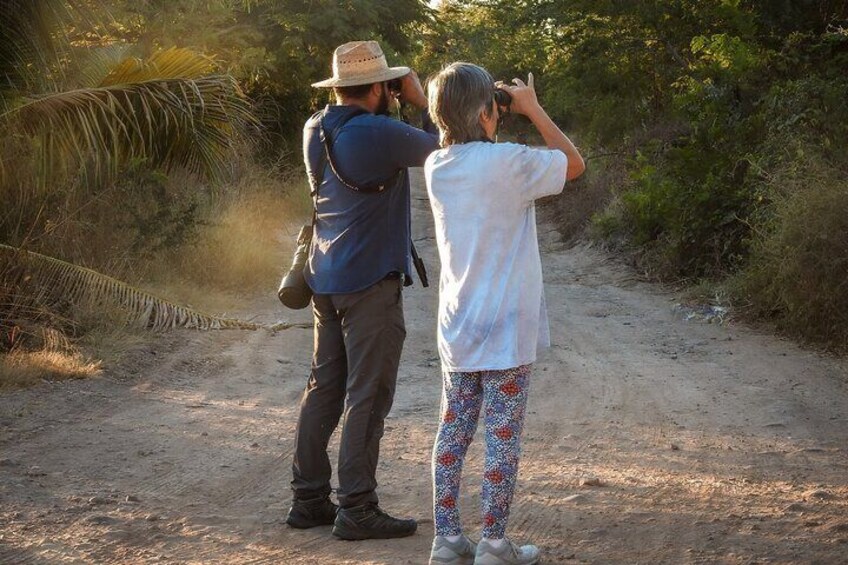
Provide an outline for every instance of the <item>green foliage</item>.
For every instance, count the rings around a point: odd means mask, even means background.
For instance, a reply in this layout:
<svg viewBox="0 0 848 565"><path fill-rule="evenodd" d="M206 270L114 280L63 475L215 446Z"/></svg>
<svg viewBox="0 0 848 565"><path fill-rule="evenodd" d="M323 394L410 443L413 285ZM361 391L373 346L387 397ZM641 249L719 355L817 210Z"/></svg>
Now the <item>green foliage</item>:
<svg viewBox="0 0 848 565"><path fill-rule="evenodd" d="M436 21L424 36L418 65L430 72L453 60L465 59L480 63L498 77L524 76L529 71L536 73L540 99L554 119L577 130L582 138L594 144L614 145L631 136L639 129L663 117L673 97L672 85L687 72L692 61L691 44L694 37L707 37L699 49L725 57L727 50L739 47L727 30L749 33L753 26L750 15L737 2L680 0L627 3L611 1L565 0L479 0L443 3Z"/></svg>
<svg viewBox="0 0 848 565"><path fill-rule="evenodd" d="M810 174L815 167L805 167L805 174L793 179L789 174L781 175L781 180L791 186L793 191L785 191L772 202L770 218L754 239L751 261L734 279L736 294L741 303L748 305L752 313L760 318L774 320L785 331L844 351L848 345L848 286L846 276L848 272L848 180L833 177L832 170L818 171L818 175Z"/></svg>
<svg viewBox="0 0 848 565"><path fill-rule="evenodd" d="M657 157L648 158L643 154L638 155L632 174L635 182L634 188L622 195L625 224L629 226L633 243L650 247L656 252L651 267L659 276L690 277L715 276L724 273L727 268L738 263L744 251L744 236L747 232L746 218L750 208L750 192L743 179L748 166L743 160L732 169L719 152L702 152L686 146L668 150L659 166L651 164L657 162Z"/></svg>
<svg viewBox="0 0 848 565"><path fill-rule="evenodd" d="M607 210L595 216L593 232L612 242L628 241L647 270L660 278L720 280L731 274L745 283L736 298L750 303L754 312L775 317L802 334L825 340L845 340L843 313L848 295L844 258L844 180L848 171L848 90L844 70L848 68L848 4L842 0L775 2L764 0L657 0L622 2L615 0L467 0L442 3L437 19L424 36L418 61L430 71L457 58L480 63L502 79L535 72L541 101L550 114L593 153L622 156L630 178L612 189L615 196Z"/></svg>
<svg viewBox="0 0 848 565"><path fill-rule="evenodd" d="M168 2L123 0L111 3L112 22L104 27L104 33L140 47L149 53L162 48L187 47L215 54L216 59L225 71L238 79L243 89L258 105L257 110L267 130L291 142L300 133L305 117L326 101L310 84L330 75L333 49L344 42L361 39L375 39L380 41L391 62L397 62L400 53L409 50L413 42L411 30L424 22L428 11L425 3L418 0L311 0L214 0L207 2L192 0L172 0Z"/></svg>

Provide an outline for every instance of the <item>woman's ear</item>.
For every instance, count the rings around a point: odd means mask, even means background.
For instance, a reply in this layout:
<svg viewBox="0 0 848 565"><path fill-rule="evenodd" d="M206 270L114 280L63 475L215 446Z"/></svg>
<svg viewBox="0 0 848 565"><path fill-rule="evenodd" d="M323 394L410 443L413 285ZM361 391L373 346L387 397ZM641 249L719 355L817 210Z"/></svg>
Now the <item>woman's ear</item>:
<svg viewBox="0 0 848 565"><path fill-rule="evenodd" d="M480 124L484 132L489 139L494 139L495 133L497 129L498 114L494 101L492 101L492 105L487 108L484 107L481 111L478 118Z"/></svg>
<svg viewBox="0 0 848 565"><path fill-rule="evenodd" d="M491 108L483 107L478 116L478 121L481 126L485 129L488 122L491 121L492 116L492 112Z"/></svg>

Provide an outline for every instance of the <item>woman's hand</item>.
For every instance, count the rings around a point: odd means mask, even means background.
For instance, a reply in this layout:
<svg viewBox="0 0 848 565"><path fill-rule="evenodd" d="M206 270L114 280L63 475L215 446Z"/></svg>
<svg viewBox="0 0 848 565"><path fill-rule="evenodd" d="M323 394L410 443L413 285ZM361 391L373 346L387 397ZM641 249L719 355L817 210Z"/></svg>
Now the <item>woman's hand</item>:
<svg viewBox="0 0 848 565"><path fill-rule="evenodd" d="M535 91L533 75L529 72L526 86L520 79L513 79L514 86L496 82L496 86L504 89L512 96L511 111L528 117L542 136L548 148L562 151L569 158L566 173L566 180L572 180L580 176L585 171L585 164L578 150L570 140L551 119L538 102Z"/></svg>
<svg viewBox="0 0 848 565"><path fill-rule="evenodd" d="M534 78L532 73L529 73L526 85L521 79L515 78L513 80L514 85L510 85L500 82L496 83L496 87L501 88L509 93L512 97L512 101L509 110L511 112L527 116L540 109L534 86Z"/></svg>

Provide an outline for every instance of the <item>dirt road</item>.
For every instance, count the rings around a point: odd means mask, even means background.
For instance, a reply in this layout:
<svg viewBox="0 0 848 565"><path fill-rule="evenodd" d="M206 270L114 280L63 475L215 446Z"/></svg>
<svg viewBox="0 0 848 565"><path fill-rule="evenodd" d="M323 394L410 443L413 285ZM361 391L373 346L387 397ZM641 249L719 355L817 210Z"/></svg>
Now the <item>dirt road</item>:
<svg viewBox="0 0 848 565"><path fill-rule="evenodd" d="M564 248L549 225L543 225L545 279L554 346L539 360L533 380L521 474L509 532L517 540L531 539L543 548L545 563L848 563L848 364L806 351L788 342L740 327L685 320L674 308L676 296L638 281L603 254L586 247ZM440 374L434 340L436 292L415 287L405 295L408 331L396 401L387 428L379 471L381 502L389 511L421 519L418 535L395 541L341 542L331 537L329 528L293 532L285 524L295 414L310 362L310 330L165 334L132 356L121 369L94 380L49 385L0 397L0 563L374 563L425 563L431 540L429 454L437 418ZM481 445L472 446L462 503L465 524L476 535ZM270 296L250 300L243 313L267 322L308 319L307 313L286 314ZM436 264L426 203L419 188L415 202L417 239L432 272Z"/></svg>

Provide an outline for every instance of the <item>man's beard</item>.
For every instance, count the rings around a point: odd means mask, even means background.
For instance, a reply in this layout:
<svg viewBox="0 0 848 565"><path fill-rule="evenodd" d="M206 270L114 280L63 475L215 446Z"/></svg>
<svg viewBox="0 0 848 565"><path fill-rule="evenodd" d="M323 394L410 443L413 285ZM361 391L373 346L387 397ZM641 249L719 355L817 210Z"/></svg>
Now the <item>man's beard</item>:
<svg viewBox="0 0 848 565"><path fill-rule="evenodd" d="M382 115L390 115L390 103L389 96L385 87L383 87L381 91L380 99L377 106L375 110L375 114Z"/></svg>

